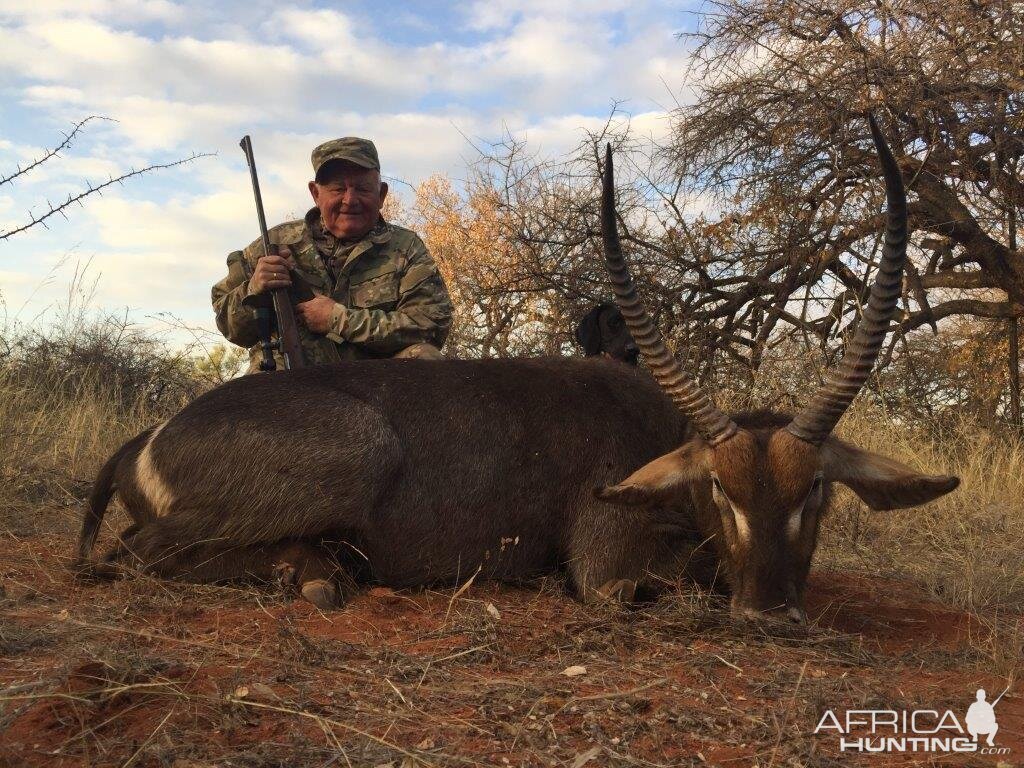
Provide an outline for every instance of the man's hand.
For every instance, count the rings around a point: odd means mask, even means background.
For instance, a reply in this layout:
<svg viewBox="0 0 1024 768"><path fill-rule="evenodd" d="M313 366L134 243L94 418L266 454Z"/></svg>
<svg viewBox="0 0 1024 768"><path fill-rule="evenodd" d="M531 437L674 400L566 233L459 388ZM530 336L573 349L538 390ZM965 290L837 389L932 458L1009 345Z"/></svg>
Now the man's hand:
<svg viewBox="0 0 1024 768"><path fill-rule="evenodd" d="M249 282L249 294L261 294L270 290L289 287L292 282L288 270L296 266L289 249L283 247L277 255L268 255L260 258L257 263Z"/></svg>
<svg viewBox="0 0 1024 768"><path fill-rule="evenodd" d="M297 304L295 308L300 320L305 324L308 329L316 333L325 333L330 330L331 320L334 309L338 303L326 296L317 296L307 301Z"/></svg>

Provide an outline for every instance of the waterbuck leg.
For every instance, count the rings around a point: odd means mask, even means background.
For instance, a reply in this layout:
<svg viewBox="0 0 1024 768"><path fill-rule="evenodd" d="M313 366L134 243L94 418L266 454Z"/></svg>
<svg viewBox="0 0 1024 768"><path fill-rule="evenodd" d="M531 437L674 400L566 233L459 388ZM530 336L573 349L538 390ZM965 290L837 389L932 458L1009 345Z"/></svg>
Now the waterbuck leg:
<svg viewBox="0 0 1024 768"><path fill-rule="evenodd" d="M246 578L263 582L278 581L301 587L305 582L316 579L332 579L338 574L339 568L335 560L316 544L302 541L289 541L266 544L238 546L208 545L190 550L170 568L164 562L156 569L161 576L203 583L212 583L239 578Z"/></svg>
<svg viewBox="0 0 1024 768"><path fill-rule="evenodd" d="M121 564L124 559L129 556L131 551L130 542L140 529L140 524L134 522L120 533L116 542L99 562L88 561L77 573L77 577L87 580L103 579L108 581L125 575L126 570Z"/></svg>
<svg viewBox="0 0 1024 768"><path fill-rule="evenodd" d="M701 588L721 594L728 592L728 581L721 561L712 541L707 539L699 540L699 534L685 533L677 535L654 535L654 554L649 568L652 594L667 588L695 584Z"/></svg>
<svg viewBox="0 0 1024 768"><path fill-rule="evenodd" d="M602 598L615 600L619 602L632 602L635 596L637 585L636 581L629 579L618 579L608 581L596 590L597 595Z"/></svg>
<svg viewBox="0 0 1024 768"><path fill-rule="evenodd" d="M354 587L354 581L333 555L321 547L301 540L270 545L264 549L266 560L271 563L272 573L275 578L286 585L296 585L305 599L322 609L341 607L345 601L345 590Z"/></svg>
<svg viewBox="0 0 1024 768"><path fill-rule="evenodd" d="M342 605L344 595L341 586L343 573L335 558L325 549L312 542L292 540L264 544L232 545L219 541L209 541L182 545L177 542L193 539L173 518L162 518L144 526L118 554L123 559L128 552L139 564L140 569L157 576L200 583L214 583L237 579L252 579L267 582L284 577L297 586L305 598L322 608L333 608Z"/></svg>
<svg viewBox="0 0 1024 768"><path fill-rule="evenodd" d="M633 602L637 586L650 561L649 537L643 536L646 526L634 511L602 504L588 509L578 516L570 534L568 570L577 593L586 602L595 602L610 599L626 602Z"/></svg>

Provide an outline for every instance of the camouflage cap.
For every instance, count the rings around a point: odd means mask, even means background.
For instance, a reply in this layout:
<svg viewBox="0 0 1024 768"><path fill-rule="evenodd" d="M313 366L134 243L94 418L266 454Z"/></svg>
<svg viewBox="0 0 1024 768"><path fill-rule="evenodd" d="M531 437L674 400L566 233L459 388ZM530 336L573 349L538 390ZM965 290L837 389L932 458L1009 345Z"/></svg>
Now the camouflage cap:
<svg viewBox="0 0 1024 768"><path fill-rule="evenodd" d="M355 137L344 137L322 143L313 150L311 157L314 173L319 172L320 168L328 162L336 160L348 161L365 168L380 170L380 164L376 147L371 140Z"/></svg>

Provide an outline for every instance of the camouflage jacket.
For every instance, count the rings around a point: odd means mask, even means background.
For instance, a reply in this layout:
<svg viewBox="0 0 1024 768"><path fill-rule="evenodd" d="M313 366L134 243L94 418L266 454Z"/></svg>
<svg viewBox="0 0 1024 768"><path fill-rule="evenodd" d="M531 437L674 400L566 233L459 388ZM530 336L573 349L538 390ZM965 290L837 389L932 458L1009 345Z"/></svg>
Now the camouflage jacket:
<svg viewBox="0 0 1024 768"><path fill-rule="evenodd" d="M337 304L332 316L331 330L325 334L313 333L299 323L303 351L309 364L321 364L354 359L390 357L415 344L428 343L440 349L448 334L452 309L444 281L421 239L410 230L382 221L358 243L341 243L323 228L318 209L312 208L303 219L279 225L269 230L270 243L290 249L299 275L315 293L330 296ZM227 258L228 275L212 288L212 300L218 328L230 342L249 348L250 372L257 370L261 354L257 327L252 309L242 303L248 294L248 284L242 264L244 258L253 268L262 251L262 240L256 240L242 251L232 252Z"/></svg>

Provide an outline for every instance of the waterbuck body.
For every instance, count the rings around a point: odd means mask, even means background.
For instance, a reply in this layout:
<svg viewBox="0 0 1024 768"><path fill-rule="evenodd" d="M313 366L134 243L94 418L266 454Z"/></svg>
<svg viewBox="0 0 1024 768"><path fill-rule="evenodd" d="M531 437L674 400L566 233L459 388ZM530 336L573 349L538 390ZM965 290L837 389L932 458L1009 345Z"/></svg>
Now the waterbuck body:
<svg viewBox="0 0 1024 768"><path fill-rule="evenodd" d="M381 360L336 365L241 378L205 394L165 423L135 439L112 459L83 536L83 557L88 555L104 502L115 487L137 524L125 541L144 568L164 575L207 580L251 574L261 576L279 555L265 548L283 542L342 541L365 557L373 578L397 587L466 577L481 567L481 576L511 581L566 566L579 593L585 597L611 580L640 578L658 541L657 526L692 527L692 510L629 509L596 499L593 490L616 482L649 461L679 445L687 437L687 421L646 373L600 360L537 359L464 361Z"/></svg>

